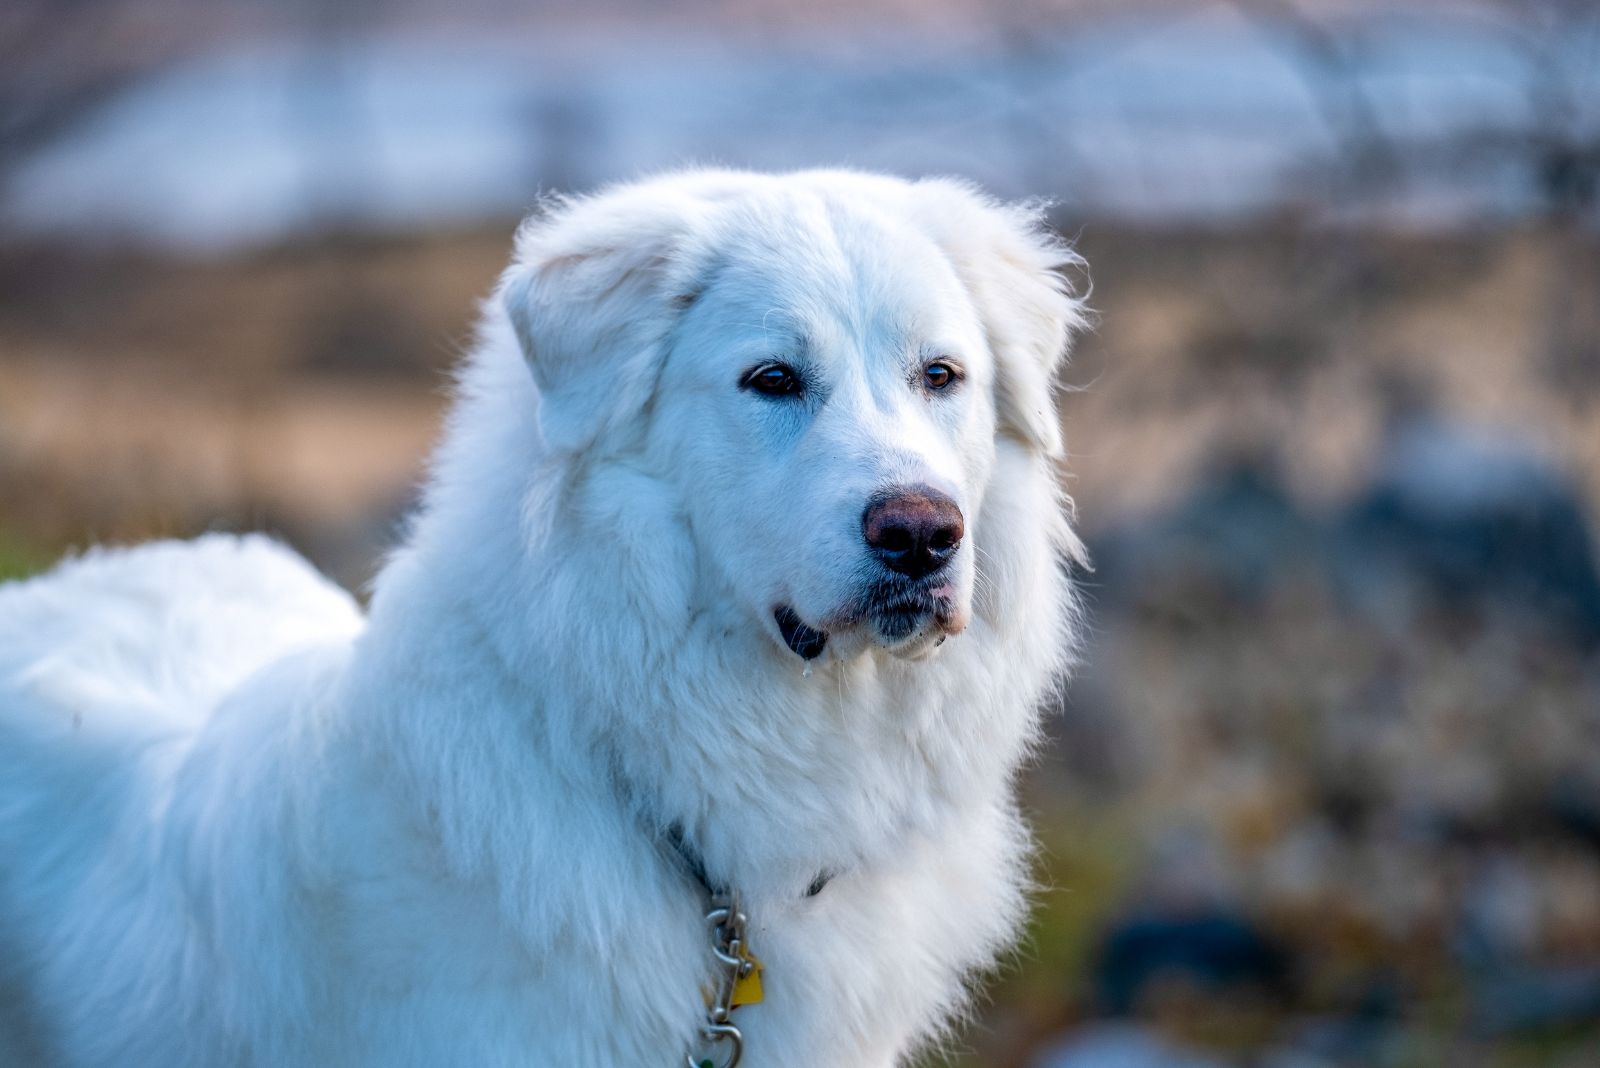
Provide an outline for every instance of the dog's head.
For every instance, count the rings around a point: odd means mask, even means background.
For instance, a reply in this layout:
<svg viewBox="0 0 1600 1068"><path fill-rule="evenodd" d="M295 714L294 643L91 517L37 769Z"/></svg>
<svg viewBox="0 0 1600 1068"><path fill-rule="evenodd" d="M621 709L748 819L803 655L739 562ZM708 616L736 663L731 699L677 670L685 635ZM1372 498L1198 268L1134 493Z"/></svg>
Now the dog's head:
<svg viewBox="0 0 1600 1068"><path fill-rule="evenodd" d="M724 595L749 622L800 657L847 656L873 645L903 656L921 656L968 625L982 549L982 508L1001 436L1046 458L1062 451L1051 382L1082 309L1058 272L1076 257L1041 229L1035 212L996 204L958 183L821 171L776 177L698 171L556 205L526 226L500 292L541 395L540 424L547 446L582 463L623 462L670 486L692 538L703 585Z"/></svg>

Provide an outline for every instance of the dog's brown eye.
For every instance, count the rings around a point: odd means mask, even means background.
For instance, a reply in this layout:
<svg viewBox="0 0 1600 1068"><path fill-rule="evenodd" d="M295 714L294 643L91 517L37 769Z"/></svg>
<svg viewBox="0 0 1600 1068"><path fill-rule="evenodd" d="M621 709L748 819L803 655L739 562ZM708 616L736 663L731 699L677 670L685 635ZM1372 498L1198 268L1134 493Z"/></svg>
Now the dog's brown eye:
<svg viewBox="0 0 1600 1068"><path fill-rule="evenodd" d="M800 392L801 382L794 370L782 364L767 364L759 367L746 374L741 384L764 395L777 397L790 395Z"/></svg>
<svg viewBox="0 0 1600 1068"><path fill-rule="evenodd" d="M929 389L935 391L943 390L958 380L958 374L952 366L943 362L929 363L924 369L923 374L924 385Z"/></svg>

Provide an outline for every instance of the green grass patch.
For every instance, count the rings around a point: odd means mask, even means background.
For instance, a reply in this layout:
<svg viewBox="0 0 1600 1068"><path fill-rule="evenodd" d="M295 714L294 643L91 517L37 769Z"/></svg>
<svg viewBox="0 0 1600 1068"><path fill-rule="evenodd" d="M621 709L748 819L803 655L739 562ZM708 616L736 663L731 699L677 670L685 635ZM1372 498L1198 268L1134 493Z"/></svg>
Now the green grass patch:
<svg viewBox="0 0 1600 1068"><path fill-rule="evenodd" d="M0 529L0 582L28 577L45 569L52 563L53 557L35 546Z"/></svg>

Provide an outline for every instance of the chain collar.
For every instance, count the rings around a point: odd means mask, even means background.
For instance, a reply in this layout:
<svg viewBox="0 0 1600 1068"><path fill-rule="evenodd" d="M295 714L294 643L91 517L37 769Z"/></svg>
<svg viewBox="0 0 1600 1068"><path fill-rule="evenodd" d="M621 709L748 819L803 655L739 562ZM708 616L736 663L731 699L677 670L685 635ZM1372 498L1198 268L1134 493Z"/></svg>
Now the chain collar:
<svg viewBox="0 0 1600 1068"><path fill-rule="evenodd" d="M705 919L717 970L713 988L708 992L706 1017L700 1032L702 1041L713 1056L686 1055L686 1068L736 1068L743 1055L743 1035L730 1016L739 1005L761 1001L760 962L751 951L747 939L748 918L736 893L710 884L703 859L686 840L681 825L667 827L665 835L688 875L698 884L709 907ZM806 897L816 897L831 879L831 873L820 873L806 890ZM715 1054L727 1057L720 1061Z"/></svg>
<svg viewBox="0 0 1600 1068"><path fill-rule="evenodd" d="M736 1068L742 1058L743 1040L741 1031L731 1020L732 1010L737 1006L736 993L753 978L759 984L759 963L751 954L746 941L747 915L740 909L737 894L714 895L705 919L711 937L712 951L718 965L714 996L709 999L705 1022L701 1029L701 1038L713 1052L726 1046L726 1059L719 1064L715 1057L686 1056L687 1068Z"/></svg>

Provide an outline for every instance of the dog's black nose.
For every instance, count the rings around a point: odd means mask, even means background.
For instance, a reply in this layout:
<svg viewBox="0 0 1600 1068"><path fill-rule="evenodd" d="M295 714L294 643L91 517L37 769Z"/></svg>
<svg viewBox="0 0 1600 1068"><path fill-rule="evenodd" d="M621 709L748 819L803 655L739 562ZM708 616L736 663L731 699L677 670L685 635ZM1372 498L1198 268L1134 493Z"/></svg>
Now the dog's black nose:
<svg viewBox="0 0 1600 1068"><path fill-rule="evenodd" d="M874 498L868 505L863 516L863 532L866 543L883 563L894 571L912 578L920 578L938 571L953 558L964 534L963 514L949 497L926 486L912 486L898 489Z"/></svg>

